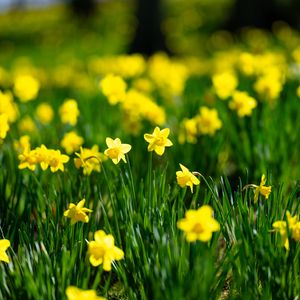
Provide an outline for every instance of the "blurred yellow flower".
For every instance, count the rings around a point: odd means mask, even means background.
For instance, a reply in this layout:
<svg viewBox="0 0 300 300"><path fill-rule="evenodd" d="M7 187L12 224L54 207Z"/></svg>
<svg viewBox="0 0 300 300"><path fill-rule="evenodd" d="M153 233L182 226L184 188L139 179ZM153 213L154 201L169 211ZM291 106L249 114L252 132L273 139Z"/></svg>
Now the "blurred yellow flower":
<svg viewBox="0 0 300 300"><path fill-rule="evenodd" d="M66 290L67 300L105 300L105 298L98 296L97 295L95 290L83 290L78 288L74 286L68 286Z"/></svg>
<svg viewBox="0 0 300 300"><path fill-rule="evenodd" d="M181 171L177 171L176 174L177 178L177 182L181 188L182 187L189 186L191 190L192 194L193 192L193 185L199 185L200 183L199 179L191 172L190 172L188 168L187 168L181 164L179 164L181 169Z"/></svg>
<svg viewBox="0 0 300 300"><path fill-rule="evenodd" d="M64 216L71 219L71 223L72 225L78 222L79 221L86 223L88 223L89 219L89 217L86 213L92 212L92 210L84 207L85 201L85 199L83 199L76 205L70 202L68 209L64 212Z"/></svg>
<svg viewBox="0 0 300 300"><path fill-rule="evenodd" d="M159 127L155 127L155 128L152 134L144 134L144 139L149 143L148 148L148 152L155 151L158 155L162 156L165 150L165 147L169 147L173 145L173 144L168 138L170 131L169 127L161 130L160 129Z"/></svg>
<svg viewBox="0 0 300 300"><path fill-rule="evenodd" d="M5 114L0 114L0 139L5 139L6 136L8 131L9 131L10 127L8 121L8 116Z"/></svg>
<svg viewBox="0 0 300 300"><path fill-rule="evenodd" d="M40 164L42 170L46 170L49 166L51 171L52 172L56 172L59 170L64 171L64 163L67 163L69 161L69 157L67 155L61 154L60 150L48 149L45 145L41 145L41 147L38 147L32 150L29 148L25 148L23 152L18 157L20 161L19 169L29 168L30 170L34 171L36 167L36 164Z"/></svg>
<svg viewBox="0 0 300 300"><path fill-rule="evenodd" d="M122 108L125 114L127 121L131 123L137 123L144 119L149 121L155 125L161 125L165 123L166 118L164 109L158 105L147 95L137 91L137 90L132 89L129 90L123 103L122 104Z"/></svg>
<svg viewBox="0 0 300 300"><path fill-rule="evenodd" d="M38 80L30 75L18 75L15 80L14 85L14 91L15 95L19 98L21 102L27 102L33 100L37 97L40 88L40 84Z"/></svg>
<svg viewBox="0 0 300 300"><path fill-rule="evenodd" d="M82 167L83 169L83 174L86 175L90 175L92 171L100 172L101 168L101 162L106 159L106 156L98 151L98 146L94 145L91 149L85 148L80 147L80 153L75 153L75 155L79 158L75 158L74 161L75 167L78 168Z"/></svg>
<svg viewBox="0 0 300 300"><path fill-rule="evenodd" d="M222 121L219 119L217 110L215 109L210 109L207 107L201 107L199 111L200 111L200 114L196 117L197 119L199 133L202 134L214 135L216 131L220 129L222 126Z"/></svg>
<svg viewBox="0 0 300 300"><path fill-rule="evenodd" d="M102 230L97 230L94 235L95 240L88 243L88 248L89 260L92 265L96 267L102 264L105 271L111 271L111 263L115 260L120 260L124 258L124 252L119 248L114 245L114 237L110 234L106 235L106 233Z"/></svg>
<svg viewBox="0 0 300 300"><path fill-rule="evenodd" d="M236 110L239 117L243 117L252 115L252 111L257 105L257 101L253 98L249 96L247 92L235 91L232 96L232 99L229 104L229 108L233 110Z"/></svg>
<svg viewBox="0 0 300 300"><path fill-rule="evenodd" d="M61 146L65 149L66 153L70 155L71 154L80 149L80 146L83 144L84 140L81 136L80 136L74 131L72 131L65 134L61 142Z"/></svg>
<svg viewBox="0 0 300 300"><path fill-rule="evenodd" d="M270 103L272 103L278 98L283 87L283 85L282 81L278 75L272 73L268 73L264 75L259 77L255 83L254 86L255 91L257 92L262 99Z"/></svg>
<svg viewBox="0 0 300 300"><path fill-rule="evenodd" d="M177 224L178 228L184 231L188 242L193 242L197 240L204 242L208 242L212 237L212 233L220 230L220 225L213 217L213 211L211 207L207 205L204 205L197 210L188 210L185 214L185 218L178 221Z"/></svg>
<svg viewBox="0 0 300 300"><path fill-rule="evenodd" d="M39 163L43 171L45 171L49 166L49 150L46 146L42 144L41 146L36 148L33 151L32 149L33 154L36 159L36 162Z"/></svg>
<svg viewBox="0 0 300 300"><path fill-rule="evenodd" d="M41 123L45 125L49 124L52 120L54 115L53 109L52 109L51 105L50 105L46 103L41 103L37 108L35 112L35 114L38 119Z"/></svg>
<svg viewBox="0 0 300 300"><path fill-rule="evenodd" d="M188 77L188 70L185 64L179 62L169 58L167 55L161 53L157 53L150 58L148 62L148 72L150 77L160 89L163 94L167 97L179 96L183 93L185 86L186 81Z"/></svg>
<svg viewBox="0 0 300 300"><path fill-rule="evenodd" d="M154 88L153 84L149 79L145 78L137 78L133 83L134 88L138 91L142 92L143 93L151 93Z"/></svg>
<svg viewBox="0 0 300 300"><path fill-rule="evenodd" d="M129 152L131 149L131 145L127 144L122 144L120 139L118 138L117 137L114 141L112 138L108 137L106 138L106 142L108 149L105 150L104 153L107 156L112 160L114 164L118 164L119 163L121 159L126 163L126 161L125 154Z"/></svg>
<svg viewBox="0 0 300 300"><path fill-rule="evenodd" d="M255 72L255 68L256 62L255 57L253 54L245 52L244 52L240 54L239 58L238 65L243 74L247 75L245 76L250 76L254 74Z"/></svg>
<svg viewBox="0 0 300 300"><path fill-rule="evenodd" d="M67 124L67 123L73 126L75 126L77 123L77 119L80 113L77 103L74 99L66 99L63 104L60 106L59 111L60 116L62 123Z"/></svg>
<svg viewBox="0 0 300 300"><path fill-rule="evenodd" d="M18 166L19 169L23 169L27 168L33 171L36 169L37 160L36 151L34 150L30 150L30 148L24 148L23 152L20 154L19 154L18 158L20 161L19 165Z"/></svg>
<svg viewBox="0 0 300 300"><path fill-rule="evenodd" d="M59 170L61 170L63 173L64 171L64 163L66 163L69 161L69 157L67 155L61 154L60 150L57 150L49 149L48 156L48 162L51 172L55 172Z"/></svg>
<svg viewBox="0 0 300 300"><path fill-rule="evenodd" d="M261 178L261 181L259 186L255 185L253 185L255 188L254 202L257 202L259 195L260 194L266 198L264 199L268 199L269 196L271 192L271 186L265 186L266 180L266 178L264 174L263 174Z"/></svg>
<svg viewBox="0 0 300 300"><path fill-rule="evenodd" d="M19 113L18 110L16 103L14 102L12 94L10 92L6 92L4 93L0 91L0 115L2 114L6 114L10 123L15 122L17 118Z"/></svg>
<svg viewBox="0 0 300 300"><path fill-rule="evenodd" d="M107 97L110 104L113 105L123 101L125 99L126 93L127 84L126 83L120 76L110 74L105 77L105 78L101 80L99 84L103 94Z"/></svg>
<svg viewBox="0 0 300 300"><path fill-rule="evenodd" d="M9 258L5 251L6 251L9 246L10 248L10 241L6 239L1 239L0 242L0 261L3 261L7 263L9 262Z"/></svg>
<svg viewBox="0 0 300 300"><path fill-rule="evenodd" d="M25 136L21 136L19 140L15 140L14 143L14 147L17 152L20 153L24 152L26 149L30 149L31 147L30 141L30 137L27 135L23 135Z"/></svg>
<svg viewBox="0 0 300 300"><path fill-rule="evenodd" d="M300 222L298 221L293 227L292 234L292 238L297 242L299 242L300 240Z"/></svg>
<svg viewBox="0 0 300 300"><path fill-rule="evenodd" d="M287 222L285 221L275 221L272 225L274 229L280 233L283 243L284 247L288 250L289 250L289 240L288 233L289 231L291 236L295 241L299 242L300 240L300 223L298 220L298 216L294 216L293 218L288 210L286 213Z"/></svg>
<svg viewBox="0 0 300 300"><path fill-rule="evenodd" d="M28 115L26 115L19 121L18 126L19 130L22 132L27 132L32 133L37 131L37 128L35 123L32 118Z"/></svg>
<svg viewBox="0 0 300 300"><path fill-rule="evenodd" d="M300 99L300 86L298 86L296 90L296 94Z"/></svg>
<svg viewBox="0 0 300 300"><path fill-rule="evenodd" d="M224 100L232 95L238 84L238 80L236 76L233 72L229 71L225 71L227 72L220 73L213 75L212 79L213 85L215 92L220 99Z"/></svg>
<svg viewBox="0 0 300 300"><path fill-rule="evenodd" d="M198 129L197 118L192 118L190 119L184 119L181 124L182 129L180 134L179 137L179 142L182 144L186 142L194 144L197 142Z"/></svg>

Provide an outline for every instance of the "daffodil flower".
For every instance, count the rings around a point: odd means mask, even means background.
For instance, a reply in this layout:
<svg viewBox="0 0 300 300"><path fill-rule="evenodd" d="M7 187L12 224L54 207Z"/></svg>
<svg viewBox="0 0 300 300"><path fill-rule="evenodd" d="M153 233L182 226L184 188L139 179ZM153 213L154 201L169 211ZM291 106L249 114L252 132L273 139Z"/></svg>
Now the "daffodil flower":
<svg viewBox="0 0 300 300"><path fill-rule="evenodd" d="M0 242L0 261L3 261L7 263L9 262L9 258L5 251L6 251L9 246L10 248L10 241L6 239L1 239Z"/></svg>
<svg viewBox="0 0 300 300"><path fill-rule="evenodd" d="M95 290L83 290L78 288L74 286L68 286L66 290L66 295L68 300L85 300L83 299L90 300L105 300L105 298L98 296L97 295Z"/></svg>
<svg viewBox="0 0 300 300"><path fill-rule="evenodd" d="M189 186L191 190L192 194L193 192L193 185L198 185L200 184L200 180L191 172L190 172L188 168L181 164L179 164L181 169L181 171L177 171L176 174L177 178L177 182L181 188L182 187Z"/></svg>
<svg viewBox="0 0 300 300"><path fill-rule="evenodd" d="M213 211L211 207L207 205L203 205L203 206L196 210L188 210L185 214L185 218L178 221L177 223L177 227L185 232L187 241L192 242L199 240L203 242L208 242L212 237L212 233L220 230L220 224L213 217Z"/></svg>
<svg viewBox="0 0 300 300"><path fill-rule="evenodd" d="M110 158L114 162L112 163L117 164L119 163L121 159L126 163L127 162L125 156L125 154L129 152L131 149L131 145L127 144L122 144L120 139L118 138L114 139L107 137L106 139L106 143L108 147L109 148L104 151L104 154Z"/></svg>
<svg viewBox="0 0 300 300"><path fill-rule="evenodd" d="M79 221L86 223L88 223L89 219L88 215L86 213L92 212L92 210L84 207L85 201L85 199L83 199L76 205L72 203L69 204L69 208L64 212L64 216L71 219L71 223L72 225L78 222Z"/></svg>
<svg viewBox="0 0 300 300"><path fill-rule="evenodd" d="M261 178L261 181L259 186L254 184L249 184L244 187L243 190L247 189L249 187L254 189L254 203L256 203L260 194L266 198L264 199L268 199L269 196L271 192L271 186L265 186L266 182L266 178L264 174L263 174Z"/></svg>
<svg viewBox="0 0 300 300"><path fill-rule="evenodd" d="M114 237L110 234L107 235L103 230L97 230L94 235L95 240L90 242L89 242L88 246L89 260L92 265L96 267L102 264L105 271L111 271L111 263L115 260L120 260L124 258L124 252L119 248L114 245Z"/></svg>
<svg viewBox="0 0 300 300"><path fill-rule="evenodd" d="M171 129L167 128L160 130L160 128L156 126L152 134L144 134L144 139L149 143L148 148L148 152L155 151L158 155L162 156L165 150L165 147L169 147L173 145L173 144L168 138Z"/></svg>

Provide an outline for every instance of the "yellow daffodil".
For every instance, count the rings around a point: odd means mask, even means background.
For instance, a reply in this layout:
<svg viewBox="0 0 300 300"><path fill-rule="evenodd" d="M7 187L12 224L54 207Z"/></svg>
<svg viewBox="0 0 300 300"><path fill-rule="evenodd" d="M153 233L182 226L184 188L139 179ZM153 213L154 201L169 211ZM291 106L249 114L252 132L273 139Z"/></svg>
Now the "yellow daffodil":
<svg viewBox="0 0 300 300"><path fill-rule="evenodd" d="M83 290L78 288L74 286L68 286L66 290L66 292L67 300L105 300L105 298L98 296L97 295L95 290Z"/></svg>
<svg viewBox="0 0 300 300"><path fill-rule="evenodd" d="M30 137L27 135L23 135L25 136L21 136L19 140L15 140L14 143L14 147L15 149L19 154L25 151L25 149L30 149L31 147L30 141Z"/></svg>
<svg viewBox="0 0 300 300"><path fill-rule="evenodd" d="M257 92L262 99L270 103L273 103L279 96L283 88L283 84L282 79L276 74L274 74L271 72L259 77L255 83L254 86L255 91Z"/></svg>
<svg viewBox="0 0 300 300"><path fill-rule="evenodd" d="M74 131L72 131L65 134L61 142L61 146L65 149L66 153L70 155L71 154L80 149L80 146L83 144L84 140L81 136L80 136Z"/></svg>
<svg viewBox="0 0 300 300"><path fill-rule="evenodd" d="M220 99L224 100L232 95L238 84L238 81L236 76L233 72L229 71L225 71L227 72L224 72L213 75L212 80L215 91L217 95Z"/></svg>
<svg viewBox="0 0 300 300"><path fill-rule="evenodd" d="M114 237L110 234L106 235L106 233L102 230L97 230L94 235L95 240L88 243L88 247L89 259L90 263L94 266L98 266L102 264L105 271L111 271L111 263L115 260L120 260L124 258L124 252L119 248L114 245Z"/></svg>
<svg viewBox="0 0 300 300"><path fill-rule="evenodd" d="M177 224L178 228L184 231L186 235L187 242L193 242L197 240L204 242L208 242L212 237L212 233L220 230L220 226L218 222L213 218L213 211L211 207L207 205L204 205L197 210L188 210L185 214L185 218L178 221Z"/></svg>
<svg viewBox="0 0 300 300"><path fill-rule="evenodd" d="M257 101L253 98L249 96L246 92L236 91L232 94L232 99L229 104L229 108L233 110L236 110L239 117L251 116L252 111L257 105Z"/></svg>
<svg viewBox="0 0 300 300"><path fill-rule="evenodd" d="M182 131L181 132L179 136L179 142L182 144L186 142L194 144L197 142L198 128L197 122L197 118L193 118L189 119L184 119L181 124Z"/></svg>
<svg viewBox="0 0 300 300"><path fill-rule="evenodd" d="M51 171L52 172L56 172L59 170L64 171L64 163L67 163L69 161L69 157L67 155L61 154L60 150L49 149L44 145L42 145L32 150L31 151L30 147L24 149L24 150L18 157L20 161L21 161L19 165L19 169L29 168L30 170L34 171L36 167L36 164L39 164L44 172L49 166Z"/></svg>
<svg viewBox="0 0 300 300"><path fill-rule="evenodd" d="M8 116L5 114L0 114L0 139L5 139L6 136L8 131L9 131L10 127L8 121Z"/></svg>
<svg viewBox="0 0 300 300"><path fill-rule="evenodd" d="M25 148L21 154L18 157L20 161L19 165L18 166L19 169L23 169L27 168L33 171L36 169L37 160L36 151L34 150L30 150L30 148Z"/></svg>
<svg viewBox="0 0 300 300"><path fill-rule="evenodd" d="M1 239L0 242L0 261L3 261L7 263L9 262L9 258L5 251L6 251L9 246L10 248L10 241L6 239Z"/></svg>
<svg viewBox="0 0 300 300"><path fill-rule="evenodd" d="M193 185L199 185L200 183L199 179L191 172L186 167L181 164L180 165L181 171L177 171L176 174L177 178L177 182L181 188L182 187L189 186L191 190L192 194L193 192Z"/></svg>
<svg viewBox="0 0 300 300"><path fill-rule="evenodd" d="M60 116L62 123L66 124L67 123L73 126L75 126L77 123L77 119L80 113L77 103L74 99L68 99L60 106L59 111Z"/></svg>
<svg viewBox="0 0 300 300"><path fill-rule="evenodd" d="M287 222L285 221L277 221L272 224L273 228L280 233L284 247L288 250L289 250L289 241L288 232L290 232L290 236L296 241L300 241L300 223L298 220L298 216L291 216L290 212L288 210L286 213Z"/></svg>
<svg viewBox="0 0 300 300"><path fill-rule="evenodd" d="M75 167L78 168L82 167L83 169L83 174L86 175L90 175L92 171L100 172L101 168L101 162L105 160L106 156L102 153L98 151L98 147L99 146L95 145L90 149L88 148L84 148L80 147L80 153L75 152L77 153L74 154L78 157L74 159L74 161Z"/></svg>
<svg viewBox="0 0 300 300"><path fill-rule="evenodd" d="M106 139L106 143L108 147L109 148L104 151L104 154L110 158L112 160L114 164L118 164L119 163L121 159L126 163L126 161L125 154L128 153L131 149L131 145L127 144L122 144L120 139L118 138L114 139L107 137Z"/></svg>
<svg viewBox="0 0 300 300"><path fill-rule="evenodd" d="M268 198L271 192L271 186L265 186L266 180L266 178L264 174L263 174L261 178L261 181L259 186L255 186L255 189L254 202L257 202L259 195L260 194L266 198L264 199L268 199Z"/></svg>
<svg viewBox="0 0 300 300"><path fill-rule="evenodd" d="M17 118L19 113L18 110L16 103L14 101L12 94L9 92L1 92L0 90L0 115L2 114L6 114L8 119L8 122L12 123L16 121Z"/></svg>
<svg viewBox="0 0 300 300"><path fill-rule="evenodd" d="M173 145L173 144L168 138L170 131L169 127L161 130L160 129L159 127L155 127L155 128L152 134L144 134L144 139L149 143L148 148L148 152L155 151L158 155L162 156L165 150L165 147L169 147Z"/></svg>
<svg viewBox="0 0 300 300"><path fill-rule="evenodd" d="M110 74L100 81L100 87L104 95L107 97L110 104L113 105L117 104L118 102L122 102L125 98L127 85L125 81L119 76L118 76Z"/></svg>
<svg viewBox="0 0 300 300"><path fill-rule="evenodd" d="M60 150L54 150L50 149L48 159L48 161L51 172L55 172L59 170L61 170L63 173L64 171L64 163L66 163L69 161L69 157L67 155L61 154Z"/></svg>
<svg viewBox="0 0 300 300"><path fill-rule="evenodd" d="M38 119L41 123L45 125L49 124L52 120L54 115L53 109L52 109L51 105L50 105L46 103L41 103L37 108L35 112L35 114Z"/></svg>
<svg viewBox="0 0 300 300"><path fill-rule="evenodd" d="M86 213L92 212L92 210L84 207L85 201L85 199L83 199L76 205L72 203L69 204L69 208L64 212L64 216L71 219L71 223L72 225L78 222L79 221L86 223L88 223L89 219L89 217Z"/></svg>
<svg viewBox="0 0 300 300"><path fill-rule="evenodd" d="M125 114L127 120L131 123L136 123L143 119L150 121L153 125L161 125L165 123L166 117L164 109L162 107L155 103L153 99L149 96L145 94L134 89L129 90L123 103L122 104L122 108Z"/></svg>
<svg viewBox="0 0 300 300"><path fill-rule="evenodd" d="M37 79L30 75L20 75L16 77L14 84L14 92L19 98L21 102L27 102L33 100L37 97L40 88L40 84Z"/></svg>
<svg viewBox="0 0 300 300"><path fill-rule="evenodd" d="M21 132L27 132L32 133L37 131L37 127L35 123L32 118L28 115L27 115L21 119L18 124L18 127Z"/></svg>
<svg viewBox="0 0 300 300"><path fill-rule="evenodd" d="M215 109L210 109L207 107L201 107L199 111L200 113L197 117L197 121L199 133L204 135L208 134L209 135L214 135L216 131L220 129L222 126L222 121L219 119L217 110Z"/></svg>
<svg viewBox="0 0 300 300"><path fill-rule="evenodd" d="M266 180L266 178L264 174L263 174L261 178L261 181L259 186L254 184L250 184L246 185L243 189L244 190L250 187L254 189L254 202L255 204L258 200L260 194L261 195L265 197L265 199L269 199L268 198L271 192L271 186L265 186Z"/></svg>

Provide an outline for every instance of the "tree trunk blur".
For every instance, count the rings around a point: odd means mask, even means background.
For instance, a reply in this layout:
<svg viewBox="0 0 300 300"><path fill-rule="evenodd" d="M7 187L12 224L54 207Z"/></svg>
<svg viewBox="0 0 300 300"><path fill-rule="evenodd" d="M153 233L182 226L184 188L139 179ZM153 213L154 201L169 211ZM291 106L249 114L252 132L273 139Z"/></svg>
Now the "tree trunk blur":
<svg viewBox="0 0 300 300"><path fill-rule="evenodd" d="M165 42L165 38L162 32L161 27L162 16L161 7L161 0L137 0L137 8L136 15L138 22L137 29L133 41L129 50L130 53L142 53L146 55L150 55L158 51L162 51L169 52L166 46Z"/></svg>
<svg viewBox="0 0 300 300"><path fill-rule="evenodd" d="M271 29L274 22L279 20L284 21L290 25L294 27L299 28L300 22L299 16L300 2L299 0L292 0L288 2L282 2L274 0L237 0L232 13L225 27L229 30L236 30L243 27L250 26L267 29Z"/></svg>
<svg viewBox="0 0 300 300"><path fill-rule="evenodd" d="M94 12L95 10L96 4L95 0L71 0L70 4L71 6L71 8L74 14L80 17L87 17L91 16Z"/></svg>

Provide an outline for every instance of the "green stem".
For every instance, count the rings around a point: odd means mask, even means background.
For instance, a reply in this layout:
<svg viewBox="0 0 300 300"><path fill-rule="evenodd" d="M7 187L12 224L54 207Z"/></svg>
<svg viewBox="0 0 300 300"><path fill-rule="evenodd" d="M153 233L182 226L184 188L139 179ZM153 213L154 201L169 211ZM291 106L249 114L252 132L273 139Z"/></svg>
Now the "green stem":
<svg viewBox="0 0 300 300"><path fill-rule="evenodd" d="M153 152L150 152L149 156L148 169L148 198L151 199L152 193L152 172L153 156Z"/></svg>
<svg viewBox="0 0 300 300"><path fill-rule="evenodd" d="M128 163L128 169L130 181L131 188L133 196L134 201L136 202L136 197L135 188L132 172L129 156L126 153L126 159Z"/></svg>

